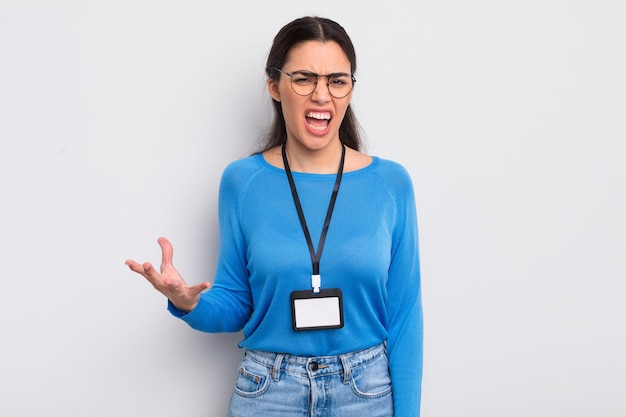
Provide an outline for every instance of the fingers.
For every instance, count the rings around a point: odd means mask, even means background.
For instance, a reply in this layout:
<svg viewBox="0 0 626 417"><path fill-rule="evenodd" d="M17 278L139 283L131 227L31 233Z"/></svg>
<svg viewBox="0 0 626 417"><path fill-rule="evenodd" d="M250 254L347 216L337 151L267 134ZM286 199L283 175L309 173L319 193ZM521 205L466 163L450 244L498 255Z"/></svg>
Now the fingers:
<svg viewBox="0 0 626 417"><path fill-rule="evenodd" d="M161 271L162 271L168 266L172 266L173 256L173 247L169 240L164 237L160 237L157 241L161 248L162 252Z"/></svg>
<svg viewBox="0 0 626 417"><path fill-rule="evenodd" d="M158 275L150 263L147 262L143 264L140 264L134 261L129 259L125 263L132 271L137 273L143 276L147 279L151 281L155 278L154 274Z"/></svg>
<svg viewBox="0 0 626 417"><path fill-rule="evenodd" d="M172 262L173 256L173 247L169 240L161 236L157 241L161 248L162 252L162 257L160 270L156 270L151 263L147 262L140 264L131 259L126 260L125 263L132 271L141 275L149 281L153 287L172 301L175 305L183 310L189 311L195 307L200 297L200 294L212 285L208 282L204 282L196 285L188 286L180 275L173 266Z"/></svg>
<svg viewBox="0 0 626 417"><path fill-rule="evenodd" d="M143 271L142 275L156 287L158 288L160 285L161 278L161 274L159 274L149 262L145 262L141 267L142 267Z"/></svg>
<svg viewBox="0 0 626 417"><path fill-rule="evenodd" d="M143 275L143 266L139 264L133 260L129 259L130 260L126 260L125 263L132 271Z"/></svg>

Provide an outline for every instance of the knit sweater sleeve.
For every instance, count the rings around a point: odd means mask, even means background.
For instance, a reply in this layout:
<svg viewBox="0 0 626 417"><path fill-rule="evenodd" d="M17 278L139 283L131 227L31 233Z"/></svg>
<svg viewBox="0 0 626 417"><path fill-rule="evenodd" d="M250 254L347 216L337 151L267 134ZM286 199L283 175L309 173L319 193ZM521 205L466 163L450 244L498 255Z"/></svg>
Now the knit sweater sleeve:
<svg viewBox="0 0 626 417"><path fill-rule="evenodd" d="M410 177L404 168L397 166L395 173L389 177L390 187L396 201L396 224L393 234L392 255L387 284L388 339L387 343L394 396L394 417L419 417L420 412L423 353L423 321L421 297L421 286L417 218L413 186Z"/></svg>
<svg viewBox="0 0 626 417"><path fill-rule="evenodd" d="M219 228L219 245L217 265L214 282L209 291L202 294L199 302L195 309L186 314L168 302L168 309L173 315L181 319L194 329L207 332L235 332L242 329L251 315L253 303L248 280L249 275L246 263L246 242L240 227L240 201L252 172L247 172L251 168L243 161L231 163L225 170L220 183L218 208Z"/></svg>

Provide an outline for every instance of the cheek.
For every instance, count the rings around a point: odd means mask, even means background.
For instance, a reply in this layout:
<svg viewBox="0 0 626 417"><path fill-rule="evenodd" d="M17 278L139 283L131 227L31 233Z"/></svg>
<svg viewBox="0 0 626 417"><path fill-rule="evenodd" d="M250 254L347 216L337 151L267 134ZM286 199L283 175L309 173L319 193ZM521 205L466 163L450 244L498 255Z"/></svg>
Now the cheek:
<svg viewBox="0 0 626 417"><path fill-rule="evenodd" d="M287 102L283 101L281 102L282 106L282 110L285 121L287 124L291 123L294 117L294 114L293 107L288 104Z"/></svg>
<svg viewBox="0 0 626 417"><path fill-rule="evenodd" d="M343 122L343 120L347 111L349 104L349 102L343 106L337 107L337 118Z"/></svg>
<svg viewBox="0 0 626 417"><path fill-rule="evenodd" d="M300 117L301 111L300 112L301 107L298 102L291 97L287 96L283 96L281 103L282 111L285 119L288 124L291 121L296 121Z"/></svg>

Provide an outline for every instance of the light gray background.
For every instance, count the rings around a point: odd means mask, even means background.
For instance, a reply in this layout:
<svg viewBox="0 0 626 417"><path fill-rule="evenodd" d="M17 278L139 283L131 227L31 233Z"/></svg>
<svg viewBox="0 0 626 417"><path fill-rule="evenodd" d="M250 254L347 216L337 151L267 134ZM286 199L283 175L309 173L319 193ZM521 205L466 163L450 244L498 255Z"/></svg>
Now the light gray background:
<svg viewBox="0 0 626 417"><path fill-rule="evenodd" d="M241 335L209 335L196 332L168 315L163 297L123 265L126 258L159 263L158 235L169 236L175 247L175 263L190 283L212 278L216 254L216 194L220 174L228 161L247 155L270 118L269 97L265 91L263 67L274 33L287 21L305 14L320 14L341 22L353 38L360 59L353 105L366 133L370 153L404 163L414 180L419 213L426 327L423 417L626 416L626 300L625 233L626 4L623 0L401 1L302 2L118 1L70 1L0 0L0 211L1 301L0 416L21 416L224 416L241 352L235 347Z"/></svg>

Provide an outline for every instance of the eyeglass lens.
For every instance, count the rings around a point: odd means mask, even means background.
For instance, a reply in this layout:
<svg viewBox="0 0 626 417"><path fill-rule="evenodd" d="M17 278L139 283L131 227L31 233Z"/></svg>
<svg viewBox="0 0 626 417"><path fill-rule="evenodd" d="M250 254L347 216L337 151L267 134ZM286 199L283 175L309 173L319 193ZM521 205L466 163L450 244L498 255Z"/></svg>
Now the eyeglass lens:
<svg viewBox="0 0 626 417"><path fill-rule="evenodd" d="M343 98L349 94L353 87L353 81L351 76L346 74L319 75L312 73L301 71L297 71L291 74L291 84L293 89L296 94L305 96L312 94L316 87L319 78L324 77L328 79L327 84L331 95L336 98Z"/></svg>

